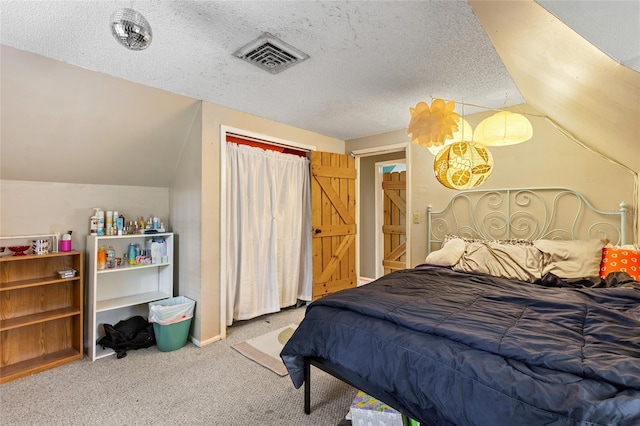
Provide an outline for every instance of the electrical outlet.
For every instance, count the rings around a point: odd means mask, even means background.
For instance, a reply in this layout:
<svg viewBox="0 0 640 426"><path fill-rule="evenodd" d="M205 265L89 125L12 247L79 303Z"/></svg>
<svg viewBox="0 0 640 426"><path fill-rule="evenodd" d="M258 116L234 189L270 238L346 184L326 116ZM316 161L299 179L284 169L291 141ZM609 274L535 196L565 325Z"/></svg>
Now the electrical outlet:
<svg viewBox="0 0 640 426"><path fill-rule="evenodd" d="M419 213L414 213L413 216L413 223L415 224L419 224L421 220L421 214Z"/></svg>

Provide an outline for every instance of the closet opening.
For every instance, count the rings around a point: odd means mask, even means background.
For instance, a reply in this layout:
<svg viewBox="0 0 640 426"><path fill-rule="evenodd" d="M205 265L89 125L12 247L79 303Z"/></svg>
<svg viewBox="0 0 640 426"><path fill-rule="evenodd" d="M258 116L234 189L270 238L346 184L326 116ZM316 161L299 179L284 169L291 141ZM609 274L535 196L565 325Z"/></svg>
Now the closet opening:
<svg viewBox="0 0 640 426"><path fill-rule="evenodd" d="M249 319L278 311L282 308L296 305L299 300L311 300L311 252L310 171L308 155L315 147L221 126L221 165L220 260L220 310L221 338L226 338L226 328L235 321Z"/></svg>

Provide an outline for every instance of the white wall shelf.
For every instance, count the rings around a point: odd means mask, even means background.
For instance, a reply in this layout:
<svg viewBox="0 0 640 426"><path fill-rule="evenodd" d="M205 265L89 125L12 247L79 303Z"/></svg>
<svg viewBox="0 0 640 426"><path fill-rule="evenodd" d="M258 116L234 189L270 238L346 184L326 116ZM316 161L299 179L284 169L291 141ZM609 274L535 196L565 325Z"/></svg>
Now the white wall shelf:
<svg viewBox="0 0 640 426"><path fill-rule="evenodd" d="M119 321L135 315L148 316L148 303L172 297L173 293L173 234L166 232L154 234L140 234L120 236L87 236L88 275L89 279L87 306L87 353L92 361L113 354L113 350L102 347L96 343L104 334L103 324L115 325ZM125 264L124 254L128 252L129 243L138 244L144 249L146 239L163 238L167 244L167 262L136 265ZM100 246L108 247L112 246L116 252L116 256L122 259L123 264L116 268L97 270L97 254Z"/></svg>

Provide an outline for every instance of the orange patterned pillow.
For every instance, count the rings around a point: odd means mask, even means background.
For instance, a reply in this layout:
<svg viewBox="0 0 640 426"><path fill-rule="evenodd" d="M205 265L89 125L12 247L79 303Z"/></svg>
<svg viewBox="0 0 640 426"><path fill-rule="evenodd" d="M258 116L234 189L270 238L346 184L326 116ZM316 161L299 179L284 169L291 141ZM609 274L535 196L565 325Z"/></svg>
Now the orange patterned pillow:
<svg viewBox="0 0 640 426"><path fill-rule="evenodd" d="M640 281L640 250L625 249L610 247L604 247L603 252L602 261L600 267L600 277L604 278L611 272L615 272L620 271L625 272L629 275L636 281Z"/></svg>

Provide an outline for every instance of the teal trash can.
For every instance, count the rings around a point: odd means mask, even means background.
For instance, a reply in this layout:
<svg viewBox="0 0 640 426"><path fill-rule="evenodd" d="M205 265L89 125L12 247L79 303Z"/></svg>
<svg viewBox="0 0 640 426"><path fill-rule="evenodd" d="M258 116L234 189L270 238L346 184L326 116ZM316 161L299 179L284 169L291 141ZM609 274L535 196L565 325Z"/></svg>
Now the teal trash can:
<svg viewBox="0 0 640 426"><path fill-rule="evenodd" d="M153 323L154 332L158 349L164 352L173 351L181 348L186 344L193 315L196 302L183 296L178 296L149 303L149 322Z"/></svg>

